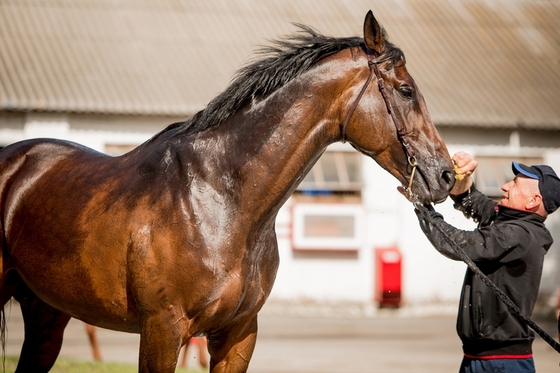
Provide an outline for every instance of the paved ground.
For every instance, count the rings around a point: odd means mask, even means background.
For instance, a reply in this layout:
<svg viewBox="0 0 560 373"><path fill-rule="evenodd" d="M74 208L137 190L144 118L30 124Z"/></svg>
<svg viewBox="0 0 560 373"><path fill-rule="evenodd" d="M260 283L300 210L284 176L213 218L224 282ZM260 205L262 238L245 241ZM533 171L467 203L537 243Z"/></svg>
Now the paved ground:
<svg viewBox="0 0 560 373"><path fill-rule="evenodd" d="M386 310L367 317L362 316L346 317L337 316L281 315L275 312L263 312L260 316L259 338L249 369L252 373L393 373L443 373L456 372L461 358L460 344L454 330L455 319L453 315L434 316L416 315L410 312ZM112 361L136 363L139 339L136 335L97 329L104 361ZM83 324L73 319L65 332L65 341L60 356L80 360L91 360L91 353ZM538 336L534 346L537 373L560 373L560 356ZM18 305L13 305L8 320L7 355L18 355L23 338L23 326ZM555 323L539 321L539 325L555 336ZM189 367L197 366L196 351L193 347L189 354Z"/></svg>

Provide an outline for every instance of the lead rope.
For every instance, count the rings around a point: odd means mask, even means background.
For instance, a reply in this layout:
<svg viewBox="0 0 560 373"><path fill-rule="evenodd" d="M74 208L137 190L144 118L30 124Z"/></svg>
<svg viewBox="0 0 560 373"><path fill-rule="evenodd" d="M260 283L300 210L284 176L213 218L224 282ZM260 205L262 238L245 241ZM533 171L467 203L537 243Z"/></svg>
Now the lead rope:
<svg viewBox="0 0 560 373"><path fill-rule="evenodd" d="M485 285L489 287L492 291L512 312L532 329L555 350L560 354L560 344L555 340L520 310L514 302L485 275L459 245L445 232L439 227L434 225L442 234L445 240L468 266L482 281ZM416 209L427 218L428 216L424 209Z"/></svg>

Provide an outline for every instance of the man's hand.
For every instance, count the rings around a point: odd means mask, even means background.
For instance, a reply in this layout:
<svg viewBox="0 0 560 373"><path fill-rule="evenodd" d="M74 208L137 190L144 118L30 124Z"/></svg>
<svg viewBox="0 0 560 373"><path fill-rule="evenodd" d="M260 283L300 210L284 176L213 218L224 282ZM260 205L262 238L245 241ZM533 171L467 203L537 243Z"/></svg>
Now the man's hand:
<svg viewBox="0 0 560 373"><path fill-rule="evenodd" d="M435 210L431 204L426 205L416 205L414 210L416 214L419 221L419 224L423 232L429 237L432 233L433 227L433 223L437 220L443 220L443 216Z"/></svg>
<svg viewBox="0 0 560 373"><path fill-rule="evenodd" d="M452 159L455 165L454 169L456 176L456 181L454 186L450 193L453 196L459 195L466 192L472 186L473 182L471 175L475 170L477 168L478 164L474 157L469 154L465 152L458 152L453 155Z"/></svg>
<svg viewBox="0 0 560 373"><path fill-rule="evenodd" d="M417 204L416 206L415 204L415 212L417 215L419 220L430 220L432 221L438 219L443 219L443 217L439 212L435 211L434 207L430 204L421 205Z"/></svg>

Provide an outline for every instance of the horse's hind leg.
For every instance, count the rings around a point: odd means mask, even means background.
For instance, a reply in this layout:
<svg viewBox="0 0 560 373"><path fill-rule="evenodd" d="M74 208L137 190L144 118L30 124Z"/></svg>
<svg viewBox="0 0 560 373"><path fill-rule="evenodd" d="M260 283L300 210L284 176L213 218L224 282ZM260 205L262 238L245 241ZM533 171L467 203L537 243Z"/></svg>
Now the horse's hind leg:
<svg viewBox="0 0 560 373"><path fill-rule="evenodd" d="M63 336L64 330L71 317L63 313L52 307L44 302L36 295L20 280L15 293L14 297L20 304L24 321L25 329L24 341L17 368L15 373L33 372L37 373L48 372L54 364L62 346Z"/></svg>

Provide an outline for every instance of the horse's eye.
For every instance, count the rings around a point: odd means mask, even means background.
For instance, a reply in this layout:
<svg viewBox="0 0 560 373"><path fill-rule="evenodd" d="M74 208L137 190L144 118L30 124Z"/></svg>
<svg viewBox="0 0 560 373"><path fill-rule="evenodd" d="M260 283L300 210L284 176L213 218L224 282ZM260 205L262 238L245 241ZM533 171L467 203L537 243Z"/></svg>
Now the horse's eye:
<svg viewBox="0 0 560 373"><path fill-rule="evenodd" d="M411 86L407 85L401 85L398 89L399 94L404 98L407 99L411 99L413 96L413 89Z"/></svg>

